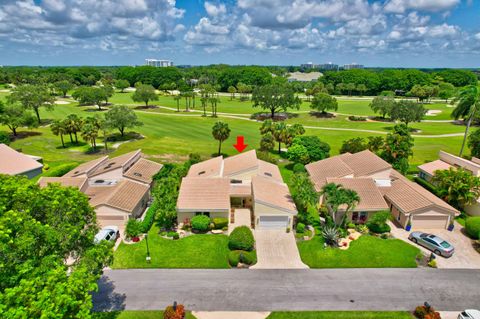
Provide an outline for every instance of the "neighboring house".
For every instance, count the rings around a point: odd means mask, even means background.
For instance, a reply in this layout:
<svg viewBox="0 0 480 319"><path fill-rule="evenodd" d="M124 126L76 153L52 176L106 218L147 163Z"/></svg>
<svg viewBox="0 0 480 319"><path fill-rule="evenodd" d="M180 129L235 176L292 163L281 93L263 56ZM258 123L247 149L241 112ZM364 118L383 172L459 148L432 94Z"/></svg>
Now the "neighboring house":
<svg viewBox="0 0 480 319"><path fill-rule="evenodd" d="M283 228L292 227L294 218L297 214L296 208L291 197L287 185L283 182L278 166L258 159L254 150L231 157L225 158L220 156L192 165L186 177L182 181L177 202L178 223L187 223L196 215L202 214L211 217L222 217L230 219L230 223L235 217L235 209L249 209L251 213L252 226L262 228Z"/></svg>
<svg viewBox="0 0 480 319"><path fill-rule="evenodd" d="M13 175L22 175L27 177L30 179L42 173L43 164L41 163L42 159L41 157L34 156L21 153L15 150L4 144L0 144L0 174Z"/></svg>
<svg viewBox="0 0 480 319"><path fill-rule="evenodd" d="M137 150L114 158L102 157L82 164L61 177L41 177L38 183L42 188L51 183L59 183L64 186L71 186L77 188L88 196L91 206L95 208L97 220L101 226L112 225L123 226L129 218L139 218L145 210L150 199L150 190L154 175L162 168L161 164L142 158L141 150Z"/></svg>
<svg viewBox="0 0 480 319"><path fill-rule="evenodd" d="M473 157L471 161L451 154L443 151L439 151L439 159L431 162L426 163L422 165L418 166L419 172L419 177L431 183L436 170L447 170L451 168L461 168L469 172L476 177L480 177L480 159ZM480 197L475 204L465 206L465 210L468 214L473 215L480 215Z"/></svg>
<svg viewBox="0 0 480 319"><path fill-rule="evenodd" d="M318 80L319 78L323 76L323 74L319 72L310 72L306 73L300 72L293 72L287 74L287 81L290 82L310 82Z"/></svg>
<svg viewBox="0 0 480 319"><path fill-rule="evenodd" d="M413 228L435 229L448 227L449 223L459 212L449 205L417 184L409 180L393 169L391 165L370 151L366 150L355 154L346 153L306 165L306 169L317 191L320 191L325 184L330 183L340 184L349 189L355 190L360 198L360 202L347 217L350 222L361 223L366 222L370 216L376 212L389 209L397 222L404 228L410 223Z"/></svg>

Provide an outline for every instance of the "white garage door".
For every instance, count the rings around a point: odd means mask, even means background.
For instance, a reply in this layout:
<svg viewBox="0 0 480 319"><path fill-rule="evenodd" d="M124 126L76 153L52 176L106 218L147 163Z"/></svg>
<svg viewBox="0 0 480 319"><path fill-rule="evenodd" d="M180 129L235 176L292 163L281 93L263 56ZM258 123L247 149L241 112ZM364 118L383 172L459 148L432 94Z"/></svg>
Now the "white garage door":
<svg viewBox="0 0 480 319"><path fill-rule="evenodd" d="M413 215L412 228L417 229L445 229L447 225L448 217L448 215L440 216L417 215L416 215Z"/></svg>
<svg viewBox="0 0 480 319"><path fill-rule="evenodd" d="M288 228L288 216L260 216L259 224L259 228L266 229L276 229L281 228L286 229L287 226Z"/></svg>

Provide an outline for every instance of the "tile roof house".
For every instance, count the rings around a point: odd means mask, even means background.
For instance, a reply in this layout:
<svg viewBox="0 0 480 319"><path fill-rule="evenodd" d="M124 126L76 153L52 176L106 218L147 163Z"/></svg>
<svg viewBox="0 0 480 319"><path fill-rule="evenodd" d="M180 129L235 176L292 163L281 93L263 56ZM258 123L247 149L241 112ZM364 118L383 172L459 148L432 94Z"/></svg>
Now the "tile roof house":
<svg viewBox="0 0 480 319"><path fill-rule="evenodd" d="M419 185L409 180L393 169L391 165L370 151L366 150L355 154L346 153L306 165L306 169L317 190L319 190L327 183L341 184L345 188L355 190L360 198L360 202L347 217L352 222L365 223L371 215L378 211L390 209L394 218L401 226L406 227L408 223L414 228L446 228L453 219L459 212L439 198Z"/></svg>
<svg viewBox="0 0 480 319"><path fill-rule="evenodd" d="M0 144L0 174L13 175L22 175L26 176L30 179L42 173L43 164L41 162L41 158L25 154L17 151L11 148L5 144Z"/></svg>
<svg viewBox="0 0 480 319"><path fill-rule="evenodd" d="M419 177L431 183L436 170L447 170L451 168L461 168L469 172L476 177L480 177L480 159L474 157L470 160L465 159L443 151L439 151L439 159L434 161L423 164L418 166L419 172ZM467 214L471 215L480 216L480 197L474 204L465 206L465 210Z"/></svg>
<svg viewBox="0 0 480 319"><path fill-rule="evenodd" d="M123 226L129 218L137 218L144 212L150 199L150 188L155 174L162 168L161 164L142 158L141 150L137 150L114 158L102 157L82 164L61 177L41 177L38 182L40 186L44 187L51 183L59 183L66 187L76 187L88 196L91 206L95 208L98 223L103 226L112 225Z"/></svg>
<svg viewBox="0 0 480 319"><path fill-rule="evenodd" d="M177 202L178 223L188 223L190 219L199 214L205 214L213 218L218 217L229 218L233 224L236 209L251 209L251 218L255 227L266 228L281 228L292 227L293 219L297 212L287 186L283 181L278 166L258 159L254 150L223 159L221 156L193 165L186 176L182 181Z"/></svg>

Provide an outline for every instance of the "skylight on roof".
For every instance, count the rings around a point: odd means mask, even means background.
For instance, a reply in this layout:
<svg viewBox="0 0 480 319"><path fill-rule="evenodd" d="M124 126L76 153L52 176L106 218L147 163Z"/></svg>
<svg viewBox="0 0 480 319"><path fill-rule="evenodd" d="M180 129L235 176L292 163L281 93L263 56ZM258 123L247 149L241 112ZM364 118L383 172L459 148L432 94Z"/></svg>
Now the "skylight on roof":
<svg viewBox="0 0 480 319"><path fill-rule="evenodd" d="M133 175L138 177L142 177L142 174L137 172L134 172Z"/></svg>
<svg viewBox="0 0 480 319"><path fill-rule="evenodd" d="M198 173L198 175L202 175L206 173L206 171L202 171Z"/></svg>

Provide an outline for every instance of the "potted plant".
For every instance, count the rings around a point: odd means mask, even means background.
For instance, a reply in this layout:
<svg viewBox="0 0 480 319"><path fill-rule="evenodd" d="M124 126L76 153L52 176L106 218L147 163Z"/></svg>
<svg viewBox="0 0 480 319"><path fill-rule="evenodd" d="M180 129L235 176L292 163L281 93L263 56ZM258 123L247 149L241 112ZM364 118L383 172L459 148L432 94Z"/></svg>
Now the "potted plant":
<svg viewBox="0 0 480 319"><path fill-rule="evenodd" d="M410 231L412 226L410 220L407 224L405 229L407 230L405 231Z"/></svg>
<svg viewBox="0 0 480 319"><path fill-rule="evenodd" d="M448 227L448 231L453 231L454 227L454 223L453 220L451 220L449 226Z"/></svg>

